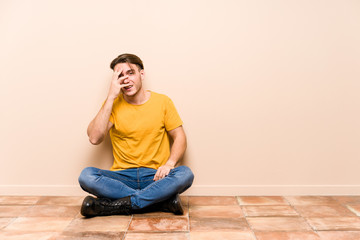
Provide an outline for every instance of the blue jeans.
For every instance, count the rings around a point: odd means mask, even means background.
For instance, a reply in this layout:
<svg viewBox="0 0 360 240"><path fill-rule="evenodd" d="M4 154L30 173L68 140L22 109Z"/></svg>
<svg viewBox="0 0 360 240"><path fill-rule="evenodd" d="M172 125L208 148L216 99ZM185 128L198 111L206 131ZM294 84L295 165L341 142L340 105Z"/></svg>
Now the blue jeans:
<svg viewBox="0 0 360 240"><path fill-rule="evenodd" d="M98 197L103 197L113 199L117 199L130 196L133 209L141 209L151 205L168 199L178 193L182 193L191 186L194 178L192 171L187 166L180 166L171 170L168 176L157 181L153 180L157 170L149 168L135 168L118 171L114 171L104 170L92 167L85 168L81 173L79 178L79 182L82 189Z"/></svg>

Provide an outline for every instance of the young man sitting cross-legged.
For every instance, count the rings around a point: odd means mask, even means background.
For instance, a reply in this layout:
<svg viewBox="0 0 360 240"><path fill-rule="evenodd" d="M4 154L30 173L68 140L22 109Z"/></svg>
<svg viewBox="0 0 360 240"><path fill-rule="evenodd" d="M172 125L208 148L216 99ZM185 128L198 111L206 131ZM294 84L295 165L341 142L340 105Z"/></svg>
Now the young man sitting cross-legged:
<svg viewBox="0 0 360 240"><path fill-rule="evenodd" d="M191 186L194 176L191 170L185 166L175 167L184 154L186 147L186 137L182 125L182 121L171 99L164 95L143 89L142 82L145 76L143 64L140 58L132 54L122 54L113 60L110 66L114 71L107 99L94 119L90 122L87 132L91 143L96 145L101 143L109 131L113 148L114 162L110 170L104 170L92 167L85 168L81 173L79 180L80 186L86 191L98 197L89 196L84 199L81 209L81 214L87 217L123 214L153 210L158 211L169 211L175 214L184 214L179 195ZM173 142L170 149L170 137Z"/></svg>

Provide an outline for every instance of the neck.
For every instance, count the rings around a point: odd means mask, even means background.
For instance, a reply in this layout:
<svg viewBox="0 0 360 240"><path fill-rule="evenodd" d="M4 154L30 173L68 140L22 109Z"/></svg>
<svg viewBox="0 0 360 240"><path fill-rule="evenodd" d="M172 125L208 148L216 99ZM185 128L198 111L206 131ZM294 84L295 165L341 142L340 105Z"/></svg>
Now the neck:
<svg viewBox="0 0 360 240"><path fill-rule="evenodd" d="M144 89L140 89L134 96L129 96L123 95L124 99L129 103L134 105L138 105L143 104L150 98L150 92L146 92Z"/></svg>

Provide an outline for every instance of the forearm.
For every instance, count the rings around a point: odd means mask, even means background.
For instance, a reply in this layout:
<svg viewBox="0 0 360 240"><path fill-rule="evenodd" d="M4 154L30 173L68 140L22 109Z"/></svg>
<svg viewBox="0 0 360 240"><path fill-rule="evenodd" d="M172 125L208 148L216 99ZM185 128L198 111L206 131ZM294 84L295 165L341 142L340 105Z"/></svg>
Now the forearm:
<svg viewBox="0 0 360 240"><path fill-rule="evenodd" d="M87 132L89 139L92 144L98 144L102 142L108 130L111 126L109 121L111 114L114 101L120 94L122 88L130 85L128 80L128 76L119 77L124 69L119 68L114 71L107 99L97 115L91 122L88 127Z"/></svg>
<svg viewBox="0 0 360 240"><path fill-rule="evenodd" d="M171 167L175 167L175 166L178 162L183 156L185 152L187 145L186 136L184 135L178 135L174 140L172 147L171 146L170 156L166 164L167 165Z"/></svg>
<svg viewBox="0 0 360 240"><path fill-rule="evenodd" d="M178 162L183 156L185 152L187 145L186 135L185 134L182 126L181 126L177 128L169 131L168 133L173 140L173 143L170 150L170 156L167 161L165 165L159 167L154 177L154 181L160 180L161 179L168 175L171 170L175 167Z"/></svg>
<svg viewBox="0 0 360 240"><path fill-rule="evenodd" d="M106 134L112 109L114 100L110 98L107 98L107 99L102 107L96 116L90 123L87 130L87 133L89 137L90 142L95 145L101 143L104 138Z"/></svg>

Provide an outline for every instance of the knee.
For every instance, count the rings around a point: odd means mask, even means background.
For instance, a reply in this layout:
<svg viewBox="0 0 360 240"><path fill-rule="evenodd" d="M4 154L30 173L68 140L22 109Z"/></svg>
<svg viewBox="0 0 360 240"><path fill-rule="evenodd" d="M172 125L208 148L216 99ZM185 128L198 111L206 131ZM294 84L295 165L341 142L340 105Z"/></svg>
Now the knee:
<svg viewBox="0 0 360 240"><path fill-rule="evenodd" d="M183 180L190 185L191 185L194 179L194 175L192 171L189 167L185 166L179 166L178 168L180 175L179 173L179 178Z"/></svg>
<svg viewBox="0 0 360 240"><path fill-rule="evenodd" d="M81 187L86 189L90 184L91 186L91 182L95 180L95 173L97 169L93 167L88 167L84 169L83 169L78 179L78 181Z"/></svg>

